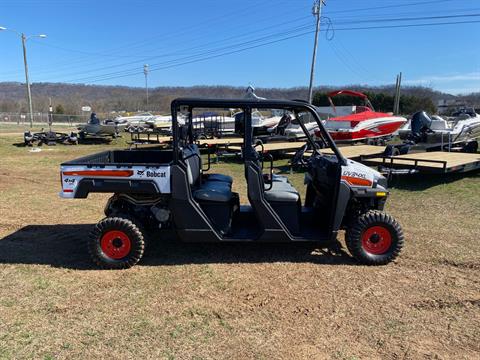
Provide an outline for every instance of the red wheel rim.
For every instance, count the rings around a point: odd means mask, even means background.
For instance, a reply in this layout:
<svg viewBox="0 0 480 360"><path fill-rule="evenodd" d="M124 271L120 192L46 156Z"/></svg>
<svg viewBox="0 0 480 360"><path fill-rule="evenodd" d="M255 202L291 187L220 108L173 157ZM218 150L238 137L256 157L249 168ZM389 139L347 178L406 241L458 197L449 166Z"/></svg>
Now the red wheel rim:
<svg viewBox="0 0 480 360"><path fill-rule="evenodd" d="M372 254L377 255L383 254L388 251L391 246L392 242L392 238L391 234L389 230L382 226L373 226L364 231L362 235L362 245L365 251Z"/></svg>
<svg viewBox="0 0 480 360"><path fill-rule="evenodd" d="M131 242L128 236L122 231L114 230L110 230L103 235L101 239L101 248L104 254L110 258L115 259L121 259L127 256L131 249Z"/></svg>

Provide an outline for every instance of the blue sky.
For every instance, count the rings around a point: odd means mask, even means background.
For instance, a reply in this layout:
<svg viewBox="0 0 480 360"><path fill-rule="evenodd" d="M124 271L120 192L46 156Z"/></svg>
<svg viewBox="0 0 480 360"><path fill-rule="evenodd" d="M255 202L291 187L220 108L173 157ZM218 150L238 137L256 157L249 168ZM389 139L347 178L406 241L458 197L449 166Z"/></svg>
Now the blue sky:
<svg viewBox="0 0 480 360"><path fill-rule="evenodd" d="M0 0L0 26L31 34L48 34L46 39L30 38L27 45L31 80L35 82L65 82L110 85L144 86L143 63L150 63L149 86L223 85L245 86L251 83L257 87L287 87L308 85L313 39L314 19L311 13L312 0L235 0L171 1L135 0ZM480 0L327 0L323 12L322 28L326 30L330 19L334 31L322 32L320 36L315 84L338 86L352 84L380 85L393 83L398 72L403 71L404 84L430 86L436 89L456 94L480 91ZM12 31L0 31L0 81L24 81L21 41ZM434 26L411 26L426 24L468 21L479 22Z"/></svg>

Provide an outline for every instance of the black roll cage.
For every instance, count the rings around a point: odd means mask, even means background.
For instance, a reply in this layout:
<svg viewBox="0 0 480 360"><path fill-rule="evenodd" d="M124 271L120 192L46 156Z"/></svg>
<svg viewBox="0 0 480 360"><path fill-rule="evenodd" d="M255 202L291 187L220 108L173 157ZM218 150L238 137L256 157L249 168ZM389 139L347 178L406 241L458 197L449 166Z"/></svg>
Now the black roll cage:
<svg viewBox="0 0 480 360"><path fill-rule="evenodd" d="M346 165L346 161L328 132L323 125L314 106L308 103L300 101L280 100L246 99L213 99L191 98L176 98L171 104L173 143L173 155L174 163L178 164L180 160L180 136L178 122L178 111L180 107L187 107L189 112L187 134L191 143L194 143L193 128L193 121L192 110L195 108L239 108L244 111L245 131L244 140L245 156L245 160L250 160L248 152L253 144L253 135L251 119L252 109L276 109L289 110L297 114L303 111L309 112L315 120L323 137L326 141L329 148L333 151L337 158L340 165ZM313 150L318 153L319 147L309 133L302 121L298 122L306 136L308 142Z"/></svg>

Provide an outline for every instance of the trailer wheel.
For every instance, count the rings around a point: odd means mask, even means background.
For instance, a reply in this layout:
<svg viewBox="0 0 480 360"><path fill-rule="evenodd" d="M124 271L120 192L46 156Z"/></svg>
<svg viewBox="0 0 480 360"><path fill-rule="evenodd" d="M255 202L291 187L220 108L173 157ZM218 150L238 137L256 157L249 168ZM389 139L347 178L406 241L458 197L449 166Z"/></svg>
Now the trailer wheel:
<svg viewBox="0 0 480 360"><path fill-rule="evenodd" d="M143 234L134 222L128 219L117 217L107 217L96 224L90 235L88 242L88 249L91 257L95 264L105 269L125 269L133 266L139 262L143 255L145 246Z"/></svg>
<svg viewBox="0 0 480 360"><path fill-rule="evenodd" d="M368 265L384 265L394 260L400 253L404 244L404 236L400 224L391 216L380 211L370 211L360 216L346 232L346 243L347 247L354 258L361 263Z"/></svg>

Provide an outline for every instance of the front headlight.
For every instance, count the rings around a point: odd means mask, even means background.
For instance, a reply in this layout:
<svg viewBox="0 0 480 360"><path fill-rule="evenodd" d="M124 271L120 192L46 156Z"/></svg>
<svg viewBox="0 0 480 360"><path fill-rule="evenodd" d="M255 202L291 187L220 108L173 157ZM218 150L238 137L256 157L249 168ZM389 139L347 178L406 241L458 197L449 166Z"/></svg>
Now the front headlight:
<svg viewBox="0 0 480 360"><path fill-rule="evenodd" d="M381 175L379 176L378 176L375 182L377 183L377 187L382 187L383 189L387 189L388 187L388 182L387 178Z"/></svg>

